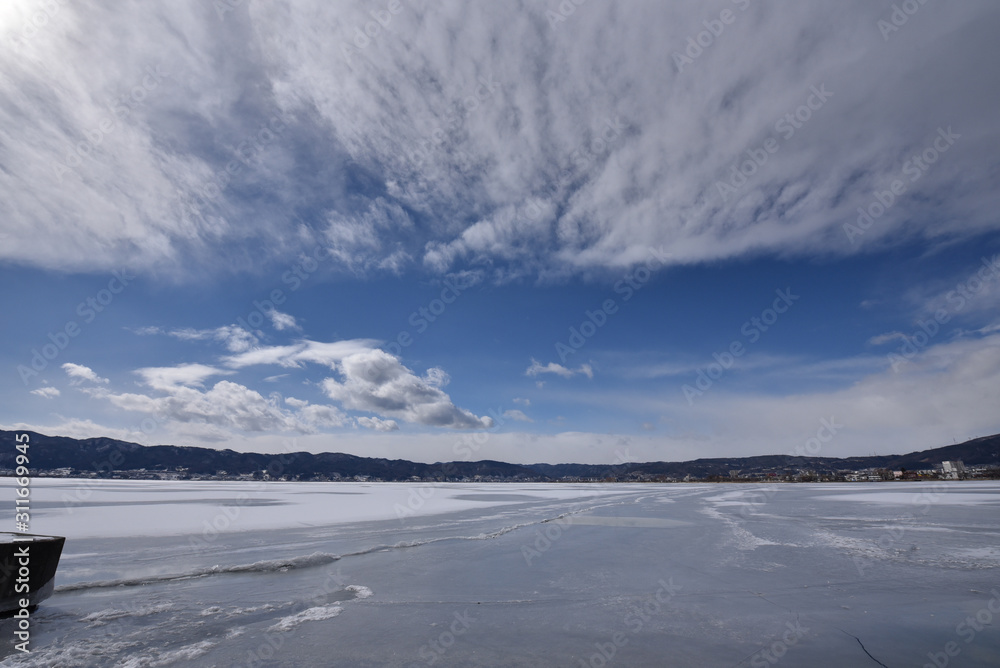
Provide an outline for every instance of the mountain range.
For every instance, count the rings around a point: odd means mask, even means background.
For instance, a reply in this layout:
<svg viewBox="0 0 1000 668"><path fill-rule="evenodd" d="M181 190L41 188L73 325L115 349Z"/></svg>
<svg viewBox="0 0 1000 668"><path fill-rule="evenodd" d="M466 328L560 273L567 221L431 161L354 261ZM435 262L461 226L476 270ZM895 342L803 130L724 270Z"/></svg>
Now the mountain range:
<svg viewBox="0 0 1000 668"><path fill-rule="evenodd" d="M807 471L821 475L869 469L924 470L939 468L942 461L961 460L968 467L1000 468L1000 434L973 439L963 443L901 455L882 455L844 458L776 455L700 459L682 462L628 462L616 465L564 464L516 464L490 460L429 463L362 457L347 454L294 452L280 455L240 452L188 446L163 445L149 446L107 438L74 439L31 432L0 430L0 468L12 471L16 468L16 434L29 434L28 465L32 475L60 475L88 477L161 477L168 474L186 478L245 477L298 480L366 479L388 481L419 480L461 481L469 479L523 481L596 480L673 480L727 477L735 470L742 477L765 477Z"/></svg>

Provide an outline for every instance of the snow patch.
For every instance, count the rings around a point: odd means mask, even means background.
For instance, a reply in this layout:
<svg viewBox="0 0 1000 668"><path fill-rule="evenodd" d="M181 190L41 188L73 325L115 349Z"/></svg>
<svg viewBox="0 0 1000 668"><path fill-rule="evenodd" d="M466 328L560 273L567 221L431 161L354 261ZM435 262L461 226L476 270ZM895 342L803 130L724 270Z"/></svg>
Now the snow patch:
<svg viewBox="0 0 1000 668"><path fill-rule="evenodd" d="M326 606L319 606L310 608L294 615L288 616L281 619L275 624L268 628L268 632L286 632L296 627L305 622L326 620L338 616L343 610L342 606L335 605L328 605Z"/></svg>

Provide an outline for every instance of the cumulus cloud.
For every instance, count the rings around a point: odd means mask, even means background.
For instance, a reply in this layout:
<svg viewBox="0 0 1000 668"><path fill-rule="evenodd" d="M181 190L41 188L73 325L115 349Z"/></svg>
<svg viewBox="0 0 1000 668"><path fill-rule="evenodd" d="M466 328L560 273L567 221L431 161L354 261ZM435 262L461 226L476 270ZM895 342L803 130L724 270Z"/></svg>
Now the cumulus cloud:
<svg viewBox="0 0 1000 668"><path fill-rule="evenodd" d="M61 392L57 388L48 386L33 390L29 393L49 399L60 396Z"/></svg>
<svg viewBox="0 0 1000 668"><path fill-rule="evenodd" d="M493 421L488 417L478 417L469 411L455 406L449 397L440 387L448 376L440 369L432 369L423 377L418 377L394 356L381 350L373 349L345 356L336 366L341 379L329 378L323 381L322 386L327 395L349 409L369 412L418 424L459 429L480 429L492 427Z"/></svg>
<svg viewBox="0 0 1000 668"><path fill-rule="evenodd" d="M362 427L376 431L383 432L389 432L399 430L398 423L394 420L385 420L375 417L357 417L357 423Z"/></svg>
<svg viewBox="0 0 1000 668"><path fill-rule="evenodd" d="M310 404L299 408L297 416L302 423L311 427L337 427L344 426L347 421L345 414L334 406L314 404ZM300 426L298 430L302 430Z"/></svg>
<svg viewBox="0 0 1000 668"><path fill-rule="evenodd" d="M209 386L208 381L215 376L236 374L236 369L254 365L272 365L300 367L307 362L327 367L337 372L340 378L327 378L320 384L325 393L346 409L375 413L380 417L357 417L357 424L371 430L383 432L399 429L397 419L424 425L462 429L489 428L494 423L490 417L478 417L468 410L457 407L443 389L449 382L450 376L440 368L429 368L423 376L417 376L394 356L372 347L375 341L359 340L320 342L306 340L293 345L258 348L222 359L228 368L192 363L166 367L145 367L134 371L151 393L116 392L104 387L86 388L87 393L125 410L149 414L174 423L206 426L216 430L236 430L245 432L288 431L311 433L321 428L346 426L351 420L340 408L273 393L266 398L253 389L229 380L220 380ZM96 379L96 373L85 367L67 365L72 376Z"/></svg>
<svg viewBox="0 0 1000 668"><path fill-rule="evenodd" d="M271 321L274 328L279 331L283 331L287 329L297 330L301 329L298 325L296 319L292 316L288 314L280 312L275 309L270 309L267 314ZM239 352L241 351L235 350L232 352Z"/></svg>
<svg viewBox="0 0 1000 668"><path fill-rule="evenodd" d="M93 370L86 366L72 363L64 363L61 368L64 370L71 380L71 384L78 385L84 382L89 382L99 384L109 384L109 379L98 376Z"/></svg>
<svg viewBox="0 0 1000 668"><path fill-rule="evenodd" d="M527 422L530 423L535 421L527 416L523 411L516 409L509 409L504 412L503 415L505 417L515 421Z"/></svg>
<svg viewBox="0 0 1000 668"><path fill-rule="evenodd" d="M367 8L319 1L240 3L221 20L211 2L177 0L169 5L62 3L47 25L26 37L30 0L8 0L15 9L0 62L6 152L0 157L2 258L58 269L165 268L187 276L210 264L224 270L247 268L247 249L265 252L256 264L322 257L328 266L358 273L403 271L411 265L441 271L475 268L501 280L526 275L549 277L640 263L651 246L670 249L670 262L682 264L761 253L791 255L850 254L924 238L967 239L996 227L997 191L989 165L997 149L998 87L983 85L984 64L998 61L995 2L928 3L888 40L876 27L890 8L865 1L734 6L735 21L690 64L676 59L710 16L703 2L587 3L556 27L549 24L546 3L401 2L401 10L365 50L353 48L354 32L372 20ZM863 236L850 239L843 229L901 174L908 159L933 145L939 127L959 137ZM778 149L742 183L738 171L771 138ZM829 90L818 109L806 108L814 89ZM287 211L315 211L315 223L305 224Z"/></svg>
<svg viewBox="0 0 1000 668"><path fill-rule="evenodd" d="M589 378L593 378L593 370L590 364L583 364L576 369L571 369L557 363L551 362L545 365L532 358L532 363L525 372L528 377L535 377L541 374L554 374L567 379L579 374L585 375Z"/></svg>
<svg viewBox="0 0 1000 668"><path fill-rule="evenodd" d="M154 393L118 392L102 387L88 389L87 393L96 398L105 400L124 410L147 414L173 425L201 425L216 435L216 441L231 435L231 430L247 432L288 432L313 433L322 427L339 427L345 424L346 416L334 406L312 404L291 397L284 402L294 410L282 409L279 394L266 398L259 393L243 385L227 380L218 381L208 389L204 389L204 381L213 376L228 372L197 364L186 364L176 367L143 368L137 371L144 385L155 391Z"/></svg>

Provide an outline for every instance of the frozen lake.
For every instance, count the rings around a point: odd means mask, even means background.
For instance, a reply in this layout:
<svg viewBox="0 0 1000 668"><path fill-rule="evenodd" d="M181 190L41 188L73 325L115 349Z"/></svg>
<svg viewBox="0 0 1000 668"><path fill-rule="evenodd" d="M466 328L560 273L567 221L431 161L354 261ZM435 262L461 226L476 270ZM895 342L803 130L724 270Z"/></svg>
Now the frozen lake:
<svg viewBox="0 0 1000 668"><path fill-rule="evenodd" d="M32 488L32 532L67 536L55 594L32 615L32 654L13 654L13 620L0 621L4 666L605 666L1000 666L1000 482L760 485L312 483L157 482L37 479ZM1 480L6 497L0 527L14 528L13 480Z"/></svg>

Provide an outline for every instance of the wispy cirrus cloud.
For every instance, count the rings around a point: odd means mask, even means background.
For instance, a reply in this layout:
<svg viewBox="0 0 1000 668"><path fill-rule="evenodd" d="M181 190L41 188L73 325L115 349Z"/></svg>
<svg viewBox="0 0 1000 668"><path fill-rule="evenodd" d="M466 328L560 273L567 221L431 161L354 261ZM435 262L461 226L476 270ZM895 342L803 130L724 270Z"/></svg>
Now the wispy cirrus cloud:
<svg viewBox="0 0 1000 668"><path fill-rule="evenodd" d="M303 362L308 362L336 368L336 364L349 355L371 350L380 343L374 339L355 339L330 342L323 342L304 340L291 345L261 347L238 354L223 358L223 362L230 367L236 369L257 365L275 365L285 367L299 367Z"/></svg>
<svg viewBox="0 0 1000 668"><path fill-rule="evenodd" d="M545 365L532 358L532 364L526 369L525 374L530 377L535 377L545 374L553 374L565 378L570 378L577 375L584 375L589 378L593 378L593 369L591 365L586 363L582 364L577 369L572 369L557 363L551 362Z"/></svg>
<svg viewBox="0 0 1000 668"><path fill-rule="evenodd" d="M950 220L947 237L968 239L997 227L994 214L1000 197L987 167L999 137L994 119L1000 92L983 83L982 64L997 61L997 7L988 1L928 6L888 43L876 26L886 7L861 0L790 6L753 3L689 67L669 67L707 17L703 3L692 0L618 7L592 2L555 31L548 24L545 5L403 2L391 25L369 48L344 50L370 16L366 9L319 2L243 3L221 18L209 3L180 0L168 7L73 2L28 41L11 25L12 48L1 53L4 142L0 259L58 269L152 268L191 278L210 266L224 272L288 261L322 247L329 269L361 274L477 268L500 280L521 276L548 278L623 267L641 261L648 246L670 247L670 263L685 264L757 254L809 256L845 255L945 234L937 221ZM842 230L944 127L961 137L855 245ZM728 199L719 190L768 138L780 139L780 148ZM826 86L832 95L807 123L778 123L807 104L813 86ZM308 224L288 211L310 211ZM594 76L612 62L614 75Z"/></svg>
<svg viewBox="0 0 1000 668"><path fill-rule="evenodd" d="M223 343L230 352L237 353L244 352L251 349L257 345L259 341L256 335L239 326L232 325L209 329L198 330L189 328L166 331L167 335L183 340L213 340Z"/></svg>

